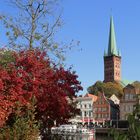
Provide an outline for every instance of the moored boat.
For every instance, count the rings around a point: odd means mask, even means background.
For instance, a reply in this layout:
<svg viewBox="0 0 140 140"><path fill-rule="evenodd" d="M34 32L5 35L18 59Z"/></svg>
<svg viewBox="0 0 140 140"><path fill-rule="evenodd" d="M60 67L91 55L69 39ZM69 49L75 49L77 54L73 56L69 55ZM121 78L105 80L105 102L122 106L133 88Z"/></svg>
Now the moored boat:
<svg viewBox="0 0 140 140"><path fill-rule="evenodd" d="M93 129L81 128L77 128L77 126L75 125L62 125L58 127L53 127L51 130L52 134L56 134L60 135L58 134L63 135L86 135L91 136L95 135L95 130Z"/></svg>

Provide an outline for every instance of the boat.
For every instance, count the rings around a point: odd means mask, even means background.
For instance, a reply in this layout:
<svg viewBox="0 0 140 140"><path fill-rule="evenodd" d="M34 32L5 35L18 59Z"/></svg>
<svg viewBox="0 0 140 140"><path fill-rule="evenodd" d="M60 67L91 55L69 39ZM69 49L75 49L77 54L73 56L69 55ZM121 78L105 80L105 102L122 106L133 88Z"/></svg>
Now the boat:
<svg viewBox="0 0 140 140"><path fill-rule="evenodd" d="M93 128L92 130L85 128L77 128L77 126L75 125L61 125L58 127L53 127L51 130L52 134L68 135L86 135L91 136L95 135L95 131Z"/></svg>
<svg viewBox="0 0 140 140"><path fill-rule="evenodd" d="M90 130L86 128L81 128L77 130L79 132L76 134L87 135L93 136L95 134L93 130Z"/></svg>

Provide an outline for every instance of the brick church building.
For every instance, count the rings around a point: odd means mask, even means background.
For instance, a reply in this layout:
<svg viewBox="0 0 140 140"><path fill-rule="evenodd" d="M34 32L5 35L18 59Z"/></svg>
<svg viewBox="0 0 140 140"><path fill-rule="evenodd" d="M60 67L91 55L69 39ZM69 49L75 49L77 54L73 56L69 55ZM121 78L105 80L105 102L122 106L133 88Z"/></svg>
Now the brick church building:
<svg viewBox="0 0 140 140"><path fill-rule="evenodd" d="M114 26L113 19L111 16L110 23L110 27L109 38L108 49L107 53L105 50L104 55L104 82L115 82L113 81L120 82L121 80L121 55L118 49L117 50L116 42ZM96 123L104 123L105 121L112 120L118 120L120 115L119 114L119 105L114 103L112 100L106 97L105 97L104 93L99 92L98 95L96 102L93 103L93 107L94 117Z"/></svg>
<svg viewBox="0 0 140 140"><path fill-rule="evenodd" d="M119 103L120 109L120 110L117 114L120 112L120 119L123 120L127 120L128 115L133 113L134 107L138 102L138 94L139 94L138 90L132 83L132 81L125 81L121 79L121 54L119 50L117 48L116 42L115 31L114 26L113 19L111 16L110 23L109 41L108 44L108 50L104 52L104 82L114 82L114 81L119 83L124 87L123 90L123 94L121 99L120 100L120 105Z"/></svg>
<svg viewBox="0 0 140 140"><path fill-rule="evenodd" d="M103 124L107 121L111 121L118 122L120 118L120 120L127 120L128 114L132 113L134 109L134 106L139 102L140 104L140 99L137 98L139 93L140 93L140 88L139 90L135 87L133 86L132 81L125 81L121 79L121 54L117 47L116 42L115 31L114 26L113 19L111 16L110 21L109 39L108 46L108 50L104 52L104 82L117 82L123 86L123 94L121 99L117 97L114 93L111 94L113 95L109 98L105 96L104 92L102 92L102 91L97 94L99 95L94 97L97 98L94 100L90 97L86 97L86 96L79 98L77 98L78 105L78 109L82 110L81 111L81 115L77 117L83 124L87 122L93 122L97 124Z"/></svg>
<svg viewBox="0 0 140 140"><path fill-rule="evenodd" d="M116 44L115 31L114 26L113 19L111 16L110 23L110 31L109 36L108 51L105 51L104 54L104 82L111 82L116 81L120 82L121 80L121 56L120 52L117 48Z"/></svg>

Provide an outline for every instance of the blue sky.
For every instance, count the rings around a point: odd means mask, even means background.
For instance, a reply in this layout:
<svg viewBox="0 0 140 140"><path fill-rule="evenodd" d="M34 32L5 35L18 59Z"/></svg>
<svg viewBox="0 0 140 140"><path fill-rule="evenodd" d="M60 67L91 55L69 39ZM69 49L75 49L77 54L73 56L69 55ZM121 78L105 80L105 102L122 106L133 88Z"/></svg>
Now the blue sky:
<svg viewBox="0 0 140 140"><path fill-rule="evenodd" d="M114 19L115 28L116 34L117 47L121 50L122 56L122 79L135 80L140 80L140 66L139 62L140 58L140 7L139 9L140 4L140 0L99 0L64 0L63 3L63 13L64 25L61 31L61 39L67 40L74 39L80 41L80 48L82 48L82 51L77 51L67 54L67 64L73 64L73 69L76 70L79 76L79 80L81 81L84 88L83 94L85 93L88 86L92 85L95 81L99 80L103 80L104 76L103 61L103 57L104 49L107 49L108 45L109 29L110 16L113 15Z"/></svg>
<svg viewBox="0 0 140 140"><path fill-rule="evenodd" d="M78 0L62 0L63 16L63 20L64 24L57 36L60 41L70 42L72 39L80 41L80 45L75 49L67 54L67 58L66 62L67 66L73 65L73 68L77 73L84 89L80 94L86 93L87 87L93 84L98 80L103 80L104 77L103 60L104 49L107 49L108 45L109 29L110 16L113 15L116 34L117 47L121 50L122 58L122 79L135 80L140 80L140 65L139 63L140 57L140 1L138 0ZM9 8L5 5L5 0L1 0L0 3L0 9L6 13L10 12ZM1 45L4 45L6 40L4 41L2 31L4 30L0 25L0 39ZM81 47L82 51L78 51Z"/></svg>

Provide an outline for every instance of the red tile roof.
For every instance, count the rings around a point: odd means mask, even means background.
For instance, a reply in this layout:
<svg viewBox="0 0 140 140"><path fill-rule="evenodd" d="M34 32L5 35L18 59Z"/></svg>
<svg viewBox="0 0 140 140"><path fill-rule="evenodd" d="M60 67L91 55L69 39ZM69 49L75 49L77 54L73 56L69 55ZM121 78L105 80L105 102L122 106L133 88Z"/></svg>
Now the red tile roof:
<svg viewBox="0 0 140 140"><path fill-rule="evenodd" d="M87 93L84 97L92 97L93 102L95 102L96 101L98 97L95 95Z"/></svg>

